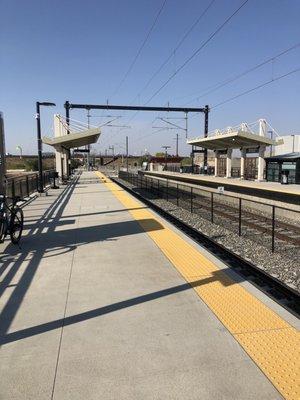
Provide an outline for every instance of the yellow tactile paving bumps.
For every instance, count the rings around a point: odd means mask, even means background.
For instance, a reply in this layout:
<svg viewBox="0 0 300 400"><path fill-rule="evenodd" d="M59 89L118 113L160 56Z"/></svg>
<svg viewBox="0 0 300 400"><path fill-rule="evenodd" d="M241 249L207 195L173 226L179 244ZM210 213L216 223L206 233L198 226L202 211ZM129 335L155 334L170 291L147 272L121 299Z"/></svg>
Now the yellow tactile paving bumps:
<svg viewBox="0 0 300 400"><path fill-rule="evenodd" d="M290 325L240 285L234 281L224 272L176 233L168 227L148 209L140 209L140 204L123 190L116 191L117 186L102 174L97 172L97 174L114 194L129 211L182 275L193 287L198 294L241 345L286 399L295 400L300 400L300 340L298 331ZM163 228L155 231L151 229L151 221L156 220Z"/></svg>

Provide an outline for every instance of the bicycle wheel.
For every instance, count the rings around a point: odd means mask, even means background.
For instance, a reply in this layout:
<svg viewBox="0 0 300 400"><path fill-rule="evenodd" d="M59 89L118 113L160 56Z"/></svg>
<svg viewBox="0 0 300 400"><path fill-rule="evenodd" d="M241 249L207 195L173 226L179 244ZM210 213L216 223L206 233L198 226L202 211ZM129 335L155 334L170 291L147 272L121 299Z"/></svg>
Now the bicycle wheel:
<svg viewBox="0 0 300 400"><path fill-rule="evenodd" d="M22 209L18 207L16 207L12 210L11 214L10 227L10 237L13 244L17 244L19 241L21 237L23 229L23 222L24 218Z"/></svg>
<svg viewBox="0 0 300 400"><path fill-rule="evenodd" d="M1 244L4 240L7 229L7 221L5 213L4 213L0 211L0 242Z"/></svg>

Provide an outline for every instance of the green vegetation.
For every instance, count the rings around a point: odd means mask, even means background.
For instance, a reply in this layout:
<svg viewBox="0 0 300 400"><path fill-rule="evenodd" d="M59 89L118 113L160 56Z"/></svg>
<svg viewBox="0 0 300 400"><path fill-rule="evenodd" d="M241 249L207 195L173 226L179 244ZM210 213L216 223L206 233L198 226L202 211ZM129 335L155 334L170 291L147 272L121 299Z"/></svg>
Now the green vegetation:
<svg viewBox="0 0 300 400"><path fill-rule="evenodd" d="M24 162L25 168L26 171L28 172L33 171L37 171L38 169L38 160L36 159L29 159Z"/></svg>
<svg viewBox="0 0 300 400"><path fill-rule="evenodd" d="M191 157L188 157L184 158L181 162L181 166L190 166L192 165L192 161Z"/></svg>
<svg viewBox="0 0 300 400"><path fill-rule="evenodd" d="M180 165L183 167L187 166L188 165L192 165L192 161L191 157L186 157L182 160L181 161Z"/></svg>
<svg viewBox="0 0 300 400"><path fill-rule="evenodd" d="M38 169L38 161L37 157L24 157L21 159L18 157L9 157L9 155L6 159L6 166L7 170L24 170L29 172L30 171L37 171ZM43 158L43 166L44 170L54 169L54 166L55 160L52 156L52 158Z"/></svg>

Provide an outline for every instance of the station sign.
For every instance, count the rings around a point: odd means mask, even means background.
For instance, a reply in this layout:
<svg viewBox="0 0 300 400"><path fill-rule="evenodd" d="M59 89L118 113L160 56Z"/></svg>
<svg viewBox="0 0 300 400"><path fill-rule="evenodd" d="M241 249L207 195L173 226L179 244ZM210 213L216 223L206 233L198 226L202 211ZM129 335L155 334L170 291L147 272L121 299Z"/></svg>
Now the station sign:
<svg viewBox="0 0 300 400"><path fill-rule="evenodd" d="M224 186L218 186L217 188L218 194L224 194L224 190L225 192Z"/></svg>
<svg viewBox="0 0 300 400"><path fill-rule="evenodd" d="M259 145L258 147L252 148L250 148L246 149L246 153L248 154L252 154L260 152L259 151Z"/></svg>
<svg viewBox="0 0 300 400"><path fill-rule="evenodd" d="M73 152L76 153L90 153L90 149L74 149Z"/></svg>

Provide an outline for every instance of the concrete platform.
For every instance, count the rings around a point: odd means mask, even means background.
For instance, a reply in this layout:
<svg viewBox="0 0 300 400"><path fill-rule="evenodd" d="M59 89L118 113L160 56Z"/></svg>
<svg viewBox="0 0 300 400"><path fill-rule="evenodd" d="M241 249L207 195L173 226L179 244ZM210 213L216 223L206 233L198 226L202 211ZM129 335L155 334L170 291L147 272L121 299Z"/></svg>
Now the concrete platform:
<svg viewBox="0 0 300 400"><path fill-rule="evenodd" d="M50 189L49 196L40 197L25 208L26 234L19 249L8 242L0 245L1 298L0 335L1 350L0 355L0 400L39 399L198 399L240 399L283 399L280 394L231 334L200 298L150 237L148 232L158 232L164 228L155 218L144 221L147 233L114 194L104 183L96 183L94 174L85 172L77 184L55 191ZM294 324L294 319L268 299L263 299L269 306L273 307Z"/></svg>
<svg viewBox="0 0 300 400"><path fill-rule="evenodd" d="M227 192L231 194L251 196L255 197L256 199L269 200L280 202L284 204L292 204L300 207L300 184L283 185L275 182L259 182L246 180L242 180L238 178L226 178L185 173L174 173L169 171L155 172L145 171L143 173L149 176L153 176L171 179L175 181L202 186L202 187L215 189L219 186L223 186Z"/></svg>

